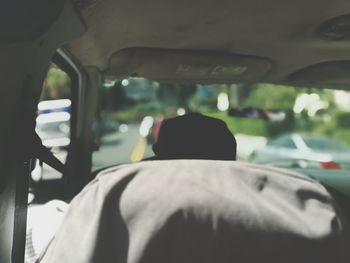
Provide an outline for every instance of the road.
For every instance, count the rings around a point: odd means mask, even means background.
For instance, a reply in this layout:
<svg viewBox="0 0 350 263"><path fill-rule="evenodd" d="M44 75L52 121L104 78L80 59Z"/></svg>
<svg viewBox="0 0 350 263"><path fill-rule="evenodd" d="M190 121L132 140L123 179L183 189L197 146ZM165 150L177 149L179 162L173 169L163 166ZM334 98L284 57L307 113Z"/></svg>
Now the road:
<svg viewBox="0 0 350 263"><path fill-rule="evenodd" d="M126 133L117 132L113 134L107 135L102 139L102 144L99 150L93 153L93 166L92 170L98 169L115 164L128 163L138 161L144 158L152 156L151 146L147 144L146 139L140 136L139 131L139 125L133 124L128 125L128 129Z"/></svg>

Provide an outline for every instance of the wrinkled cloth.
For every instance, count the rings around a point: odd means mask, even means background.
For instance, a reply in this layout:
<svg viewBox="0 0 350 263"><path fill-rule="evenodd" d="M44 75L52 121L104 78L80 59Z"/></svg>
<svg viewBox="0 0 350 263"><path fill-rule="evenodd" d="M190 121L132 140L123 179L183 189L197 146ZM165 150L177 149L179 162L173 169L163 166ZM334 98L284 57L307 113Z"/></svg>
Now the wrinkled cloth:
<svg viewBox="0 0 350 263"><path fill-rule="evenodd" d="M135 263L214 263L243 262L296 263L349 262L350 256L347 223L338 212L332 198L322 185L297 173L270 167L230 161L174 160L170 161L150 161L114 167L102 172L74 198L57 233L43 255L40 263L88 263L92 262Z"/></svg>
<svg viewBox="0 0 350 263"><path fill-rule="evenodd" d="M68 208L68 204L60 200L52 200L42 205L32 205L28 207L27 221L26 236L25 259L25 263L32 263L36 261L40 255L43 250L47 245L53 237L60 224L62 221L65 212Z"/></svg>

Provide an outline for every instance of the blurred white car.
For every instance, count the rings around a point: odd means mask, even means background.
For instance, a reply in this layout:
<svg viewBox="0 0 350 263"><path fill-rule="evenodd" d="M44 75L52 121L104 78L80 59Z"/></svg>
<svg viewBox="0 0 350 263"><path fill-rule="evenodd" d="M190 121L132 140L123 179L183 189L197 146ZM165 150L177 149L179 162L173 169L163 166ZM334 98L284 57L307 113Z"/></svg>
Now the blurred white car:
<svg viewBox="0 0 350 263"><path fill-rule="evenodd" d="M295 134L289 134L283 135L271 141L265 146L254 151L250 157L250 160L256 163L275 165L281 167L319 168L332 169L350 169L350 147L345 146L338 141L325 137L318 136L304 135L293 133Z"/></svg>

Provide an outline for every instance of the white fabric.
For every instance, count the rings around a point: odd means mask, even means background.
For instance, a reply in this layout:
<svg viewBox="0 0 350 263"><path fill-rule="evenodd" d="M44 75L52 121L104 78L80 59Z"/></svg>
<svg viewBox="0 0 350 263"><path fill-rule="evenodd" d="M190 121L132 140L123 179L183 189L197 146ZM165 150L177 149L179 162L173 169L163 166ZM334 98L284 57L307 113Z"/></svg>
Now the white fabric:
<svg viewBox="0 0 350 263"><path fill-rule="evenodd" d="M88 263L92 262L135 263L222 263L226 262L311 263L333 262L344 263L350 260L350 250L346 223L340 217L329 194L320 184L299 174L269 167L229 161L180 160L173 161L150 161L110 168L97 176L71 203L64 220L53 241L43 255L41 263Z"/></svg>
<svg viewBox="0 0 350 263"><path fill-rule="evenodd" d="M65 212L68 208L68 204L60 200L53 200L43 205L32 205L28 207L27 224L26 242L25 255L25 263L32 263L36 261L43 250L48 244L53 237L63 218Z"/></svg>

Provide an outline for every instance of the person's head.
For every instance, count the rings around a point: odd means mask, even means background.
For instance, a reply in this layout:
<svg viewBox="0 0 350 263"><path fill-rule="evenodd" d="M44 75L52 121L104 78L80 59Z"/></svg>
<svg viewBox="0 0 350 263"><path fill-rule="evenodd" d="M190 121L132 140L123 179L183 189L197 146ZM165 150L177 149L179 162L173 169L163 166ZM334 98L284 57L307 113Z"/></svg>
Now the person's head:
<svg viewBox="0 0 350 263"><path fill-rule="evenodd" d="M199 159L222 160L236 160L236 141L233 135L228 129L224 121L214 118L208 117L198 113L191 113L186 115L164 120L161 126L157 142L152 147L157 159Z"/></svg>

